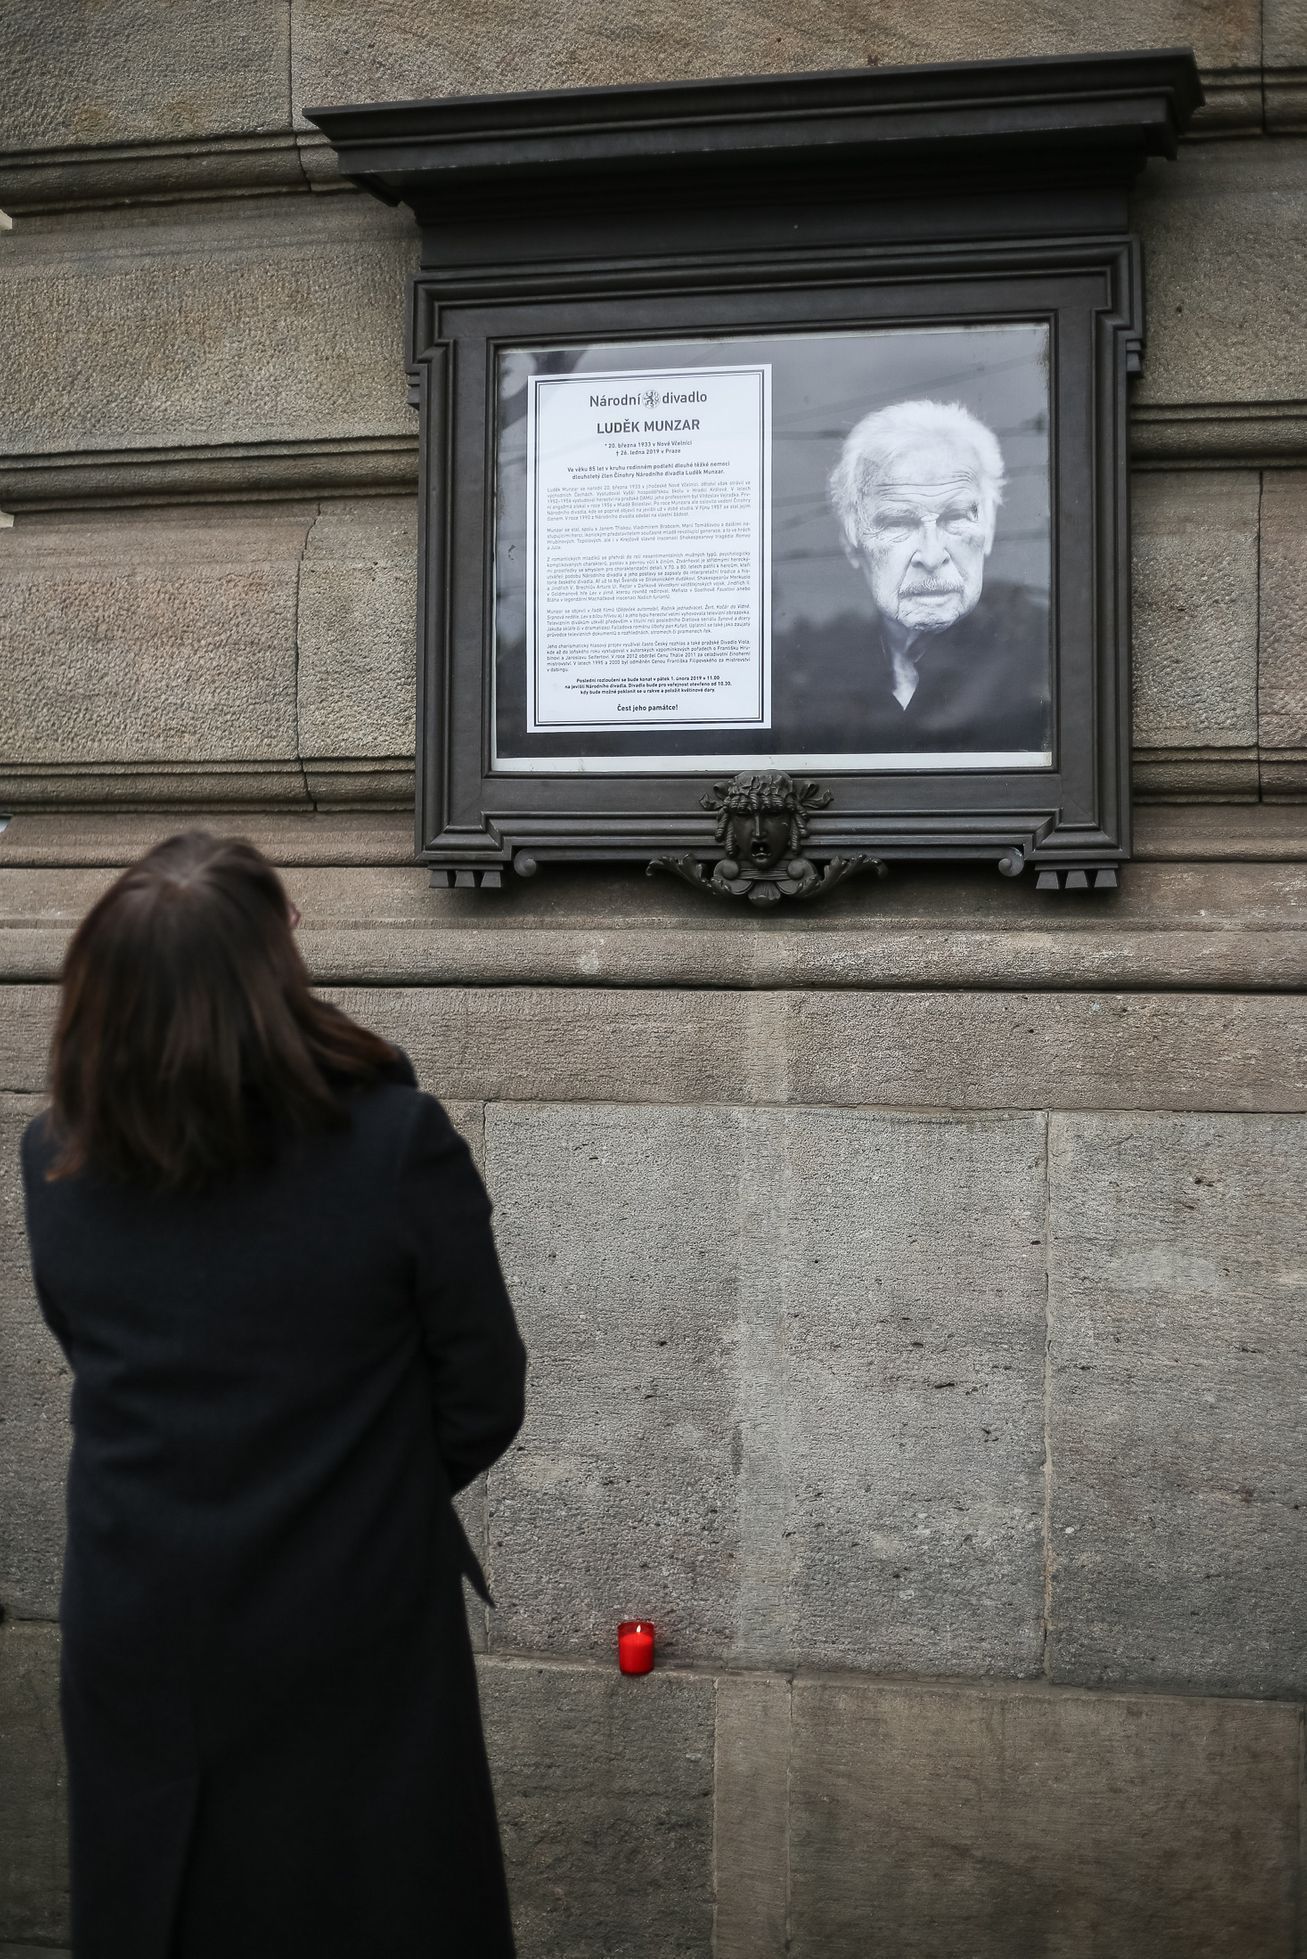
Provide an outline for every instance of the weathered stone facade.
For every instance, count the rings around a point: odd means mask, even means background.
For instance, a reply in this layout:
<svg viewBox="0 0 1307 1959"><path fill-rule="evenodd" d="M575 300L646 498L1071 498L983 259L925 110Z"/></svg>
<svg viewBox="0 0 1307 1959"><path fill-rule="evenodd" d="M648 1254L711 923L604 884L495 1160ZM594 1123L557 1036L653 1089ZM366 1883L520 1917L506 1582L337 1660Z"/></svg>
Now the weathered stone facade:
<svg viewBox="0 0 1307 1959"><path fill-rule="evenodd" d="M637 16L607 0L422 8L407 0L68 0L56 10L1 0L0 208L0 508L0 808L15 811L0 856L0 1952L58 1946L67 1929L54 1665L67 1380L30 1299L14 1144L39 1099L59 961L70 927L120 864L186 821L252 834L284 867L316 978L407 1048L480 1152L533 1365L527 1430L467 1506L500 1606L475 1624L525 1959L871 1959L1287 1959L1300 1949L1301 1710L1307 1674L1307 1204L1307 390L1307 24L1291 0L1108 0L1101 6L655 0ZM1151 165L1136 203L1150 277L1147 367L1134 397L1137 861L1118 899L1081 905L986 876L929 871L842 893L808 917L735 917L626 875L558 873L498 894L431 892L409 854L416 443L401 367L402 283L416 256L408 220L339 185L303 106L430 94L1193 42L1209 98L1177 165ZM617 1677L612 1632L631 1611L659 1620L664 1667L644 1682Z"/></svg>

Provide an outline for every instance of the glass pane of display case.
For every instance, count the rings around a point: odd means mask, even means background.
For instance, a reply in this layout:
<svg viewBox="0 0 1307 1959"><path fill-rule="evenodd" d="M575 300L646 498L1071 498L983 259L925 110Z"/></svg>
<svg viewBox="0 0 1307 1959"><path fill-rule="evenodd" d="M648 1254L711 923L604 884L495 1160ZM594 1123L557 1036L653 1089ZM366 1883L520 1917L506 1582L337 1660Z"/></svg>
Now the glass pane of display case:
<svg viewBox="0 0 1307 1959"><path fill-rule="evenodd" d="M1053 765L1049 330L1045 322L1010 323L508 348L497 350L494 549L494 762L498 772L648 773L773 767L855 772L1042 769Z"/></svg>

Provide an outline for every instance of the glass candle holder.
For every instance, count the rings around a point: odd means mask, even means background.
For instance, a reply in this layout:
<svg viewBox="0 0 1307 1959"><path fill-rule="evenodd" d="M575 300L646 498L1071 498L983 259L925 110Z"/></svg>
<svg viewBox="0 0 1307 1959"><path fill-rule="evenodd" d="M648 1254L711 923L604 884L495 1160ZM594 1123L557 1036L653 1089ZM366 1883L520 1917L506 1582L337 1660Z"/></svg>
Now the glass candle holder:
<svg viewBox="0 0 1307 1959"><path fill-rule="evenodd" d="M649 1673L654 1667L655 1638L655 1626L647 1620L623 1621L618 1628L618 1656L620 1670L625 1674L637 1675Z"/></svg>

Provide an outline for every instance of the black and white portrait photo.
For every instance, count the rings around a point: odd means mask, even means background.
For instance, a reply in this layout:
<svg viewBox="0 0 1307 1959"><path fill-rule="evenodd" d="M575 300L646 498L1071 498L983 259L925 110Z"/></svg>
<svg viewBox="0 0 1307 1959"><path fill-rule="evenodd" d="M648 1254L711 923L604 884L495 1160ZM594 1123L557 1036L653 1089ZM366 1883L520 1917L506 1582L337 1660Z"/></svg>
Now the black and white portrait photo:
<svg viewBox="0 0 1307 1959"><path fill-rule="evenodd" d="M496 734L502 766L588 770L767 767L853 773L1041 769L1053 764L1051 423L1048 327L1020 323L883 327L515 351L501 356L496 504Z"/></svg>
<svg viewBox="0 0 1307 1959"><path fill-rule="evenodd" d="M864 579L874 612L867 646L848 649L839 690L873 750L1040 752L1048 746L1048 613L1018 584L987 576L1005 489L1004 453L993 430L959 402L917 398L874 409L851 429L830 479L831 500L849 562Z"/></svg>
<svg viewBox="0 0 1307 1959"><path fill-rule="evenodd" d="M1050 599L1052 548L1047 331L1035 325L891 331L825 342L821 373L804 381L805 403L788 411L814 433L793 442L794 470L778 489L774 539L773 665L776 742L820 763L855 752L875 768L1047 767L1052 747ZM784 443L784 403L775 415L778 447Z"/></svg>

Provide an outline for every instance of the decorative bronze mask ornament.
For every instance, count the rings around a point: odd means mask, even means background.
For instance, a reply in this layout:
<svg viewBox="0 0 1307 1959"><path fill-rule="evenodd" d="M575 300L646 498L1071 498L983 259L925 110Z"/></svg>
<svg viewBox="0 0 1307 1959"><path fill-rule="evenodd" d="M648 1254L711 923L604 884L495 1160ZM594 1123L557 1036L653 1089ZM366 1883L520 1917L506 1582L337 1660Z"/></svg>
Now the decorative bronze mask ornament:
<svg viewBox="0 0 1307 1959"><path fill-rule="evenodd" d="M806 900L820 896L851 875L867 871L884 877L887 867L882 861L863 854L830 857L820 869L801 849L808 832L810 813L830 805L833 792L814 782L800 783L784 772L742 773L717 784L699 800L702 808L716 815L715 838L726 852L710 871L690 853L652 859L646 874L663 869L720 898L746 898L755 905L772 906L786 896Z"/></svg>

